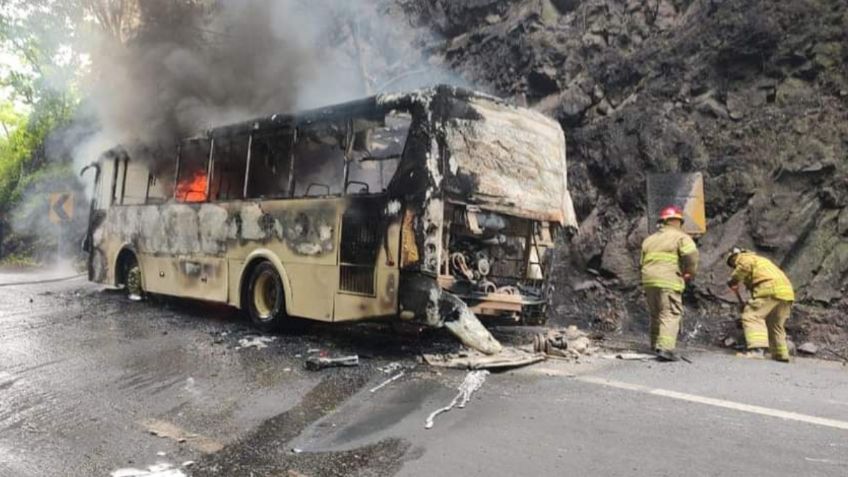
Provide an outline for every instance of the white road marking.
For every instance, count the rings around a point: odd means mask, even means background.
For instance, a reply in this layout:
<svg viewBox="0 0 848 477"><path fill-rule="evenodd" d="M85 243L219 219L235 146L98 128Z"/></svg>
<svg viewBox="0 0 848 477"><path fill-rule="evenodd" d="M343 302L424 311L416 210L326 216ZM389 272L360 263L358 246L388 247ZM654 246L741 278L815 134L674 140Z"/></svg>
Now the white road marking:
<svg viewBox="0 0 848 477"><path fill-rule="evenodd" d="M844 465L847 463L840 461L838 461L830 459L816 458L805 457L805 460L809 462L822 463L829 464Z"/></svg>
<svg viewBox="0 0 848 477"><path fill-rule="evenodd" d="M639 392L708 405L762 415L844 430L848 430L848 422L797 413L741 403L668 390L596 377L588 376L579 376L573 379L583 382Z"/></svg>

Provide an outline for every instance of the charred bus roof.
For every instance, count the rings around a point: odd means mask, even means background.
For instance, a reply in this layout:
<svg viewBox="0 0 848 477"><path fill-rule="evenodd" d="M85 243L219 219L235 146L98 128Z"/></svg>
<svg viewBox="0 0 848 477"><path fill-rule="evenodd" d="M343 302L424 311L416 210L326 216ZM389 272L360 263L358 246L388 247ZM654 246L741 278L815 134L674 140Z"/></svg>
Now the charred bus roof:
<svg viewBox="0 0 848 477"><path fill-rule="evenodd" d="M458 87L440 85L434 87L403 93L380 94L357 100L293 113L282 113L209 129L201 136L218 137L248 133L254 131L273 130L302 127L317 123L341 121L351 118L359 118L379 120L392 111L410 111L417 105L429 104L438 97L450 97L460 99L478 98L499 103L506 104L502 99L482 93Z"/></svg>

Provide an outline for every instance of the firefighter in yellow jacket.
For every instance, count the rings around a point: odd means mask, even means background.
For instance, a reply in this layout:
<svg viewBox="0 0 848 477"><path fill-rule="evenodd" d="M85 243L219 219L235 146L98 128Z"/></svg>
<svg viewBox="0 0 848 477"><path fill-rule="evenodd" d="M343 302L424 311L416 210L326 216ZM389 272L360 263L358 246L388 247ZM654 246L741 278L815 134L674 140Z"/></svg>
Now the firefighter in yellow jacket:
<svg viewBox="0 0 848 477"><path fill-rule="evenodd" d="M650 316L650 336L652 348L662 360L675 361L679 358L674 352L683 312L682 295L686 283L692 279L697 271L699 255L697 248L692 238L681 229L684 221L682 212L678 207L668 206L661 211L659 217L661 225L659 230L645 239L642 244L641 265L642 283Z"/></svg>
<svg viewBox="0 0 848 477"><path fill-rule="evenodd" d="M790 315L792 304L795 299L794 292L791 282L779 267L769 260L750 251L735 247L727 256L727 265L734 269L727 285L736 292L740 284L744 284L751 297L743 309L741 319L748 351L739 356L754 358L763 358L767 347L773 359L789 363L789 353L786 341L785 324Z"/></svg>

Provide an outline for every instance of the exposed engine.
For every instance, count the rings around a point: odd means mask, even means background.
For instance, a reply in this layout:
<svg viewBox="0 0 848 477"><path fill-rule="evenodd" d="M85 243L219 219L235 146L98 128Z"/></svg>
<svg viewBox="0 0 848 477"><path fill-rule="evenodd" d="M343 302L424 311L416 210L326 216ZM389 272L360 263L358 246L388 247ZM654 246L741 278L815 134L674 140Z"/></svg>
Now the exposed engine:
<svg viewBox="0 0 848 477"><path fill-rule="evenodd" d="M443 281L452 292L461 296L465 299L478 302L475 312L480 314L497 315L506 315L518 318L542 314L545 301L546 279L546 267L542 260L551 244L547 226L531 220L512 218L493 213L458 207L454 210L449 235L446 240L449 252L444 255L443 274L447 275Z"/></svg>

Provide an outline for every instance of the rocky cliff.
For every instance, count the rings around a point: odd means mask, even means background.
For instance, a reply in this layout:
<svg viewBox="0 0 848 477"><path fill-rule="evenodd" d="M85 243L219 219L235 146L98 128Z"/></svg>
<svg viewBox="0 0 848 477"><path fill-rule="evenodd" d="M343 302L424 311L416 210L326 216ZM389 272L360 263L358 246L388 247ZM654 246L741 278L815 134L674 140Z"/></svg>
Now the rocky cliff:
<svg viewBox="0 0 848 477"><path fill-rule="evenodd" d="M724 286L728 272L721 256L733 245L748 247L771 257L785 269L798 290L799 302L790 324L790 334L837 348L844 347L848 333L848 179L848 2L833 0L397 0L412 25L436 33L418 40L432 63L443 64L472 83L545 112L561 121L568 139L569 181L582 224L577 238L561 247L555 320L586 322L609 329L644 330L646 318L638 288L638 249L649 228L645 218L645 177L650 172L702 171L705 178L709 231L700 241L703 268L688 299L687 339L718 340L731 331L735 312Z"/></svg>

